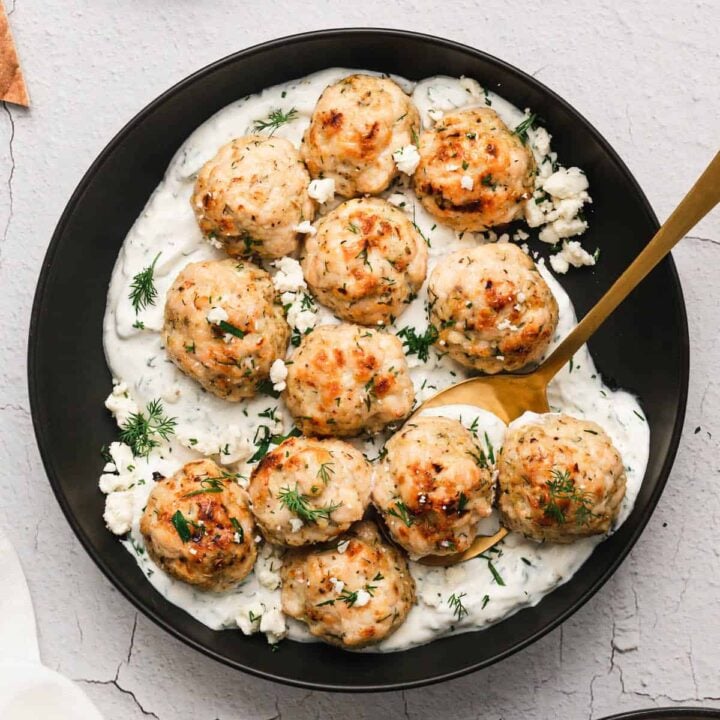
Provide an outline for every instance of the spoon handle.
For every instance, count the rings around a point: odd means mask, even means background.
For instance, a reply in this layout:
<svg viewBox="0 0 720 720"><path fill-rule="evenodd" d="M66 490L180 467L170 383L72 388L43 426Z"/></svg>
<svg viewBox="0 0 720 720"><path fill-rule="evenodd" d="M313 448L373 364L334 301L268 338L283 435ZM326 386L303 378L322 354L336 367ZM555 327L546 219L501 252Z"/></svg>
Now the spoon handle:
<svg viewBox="0 0 720 720"><path fill-rule="evenodd" d="M698 180L648 244L593 308L585 316L574 329L560 344L535 373L548 382L588 340L605 320L645 277L698 222L720 202L720 152L718 152Z"/></svg>

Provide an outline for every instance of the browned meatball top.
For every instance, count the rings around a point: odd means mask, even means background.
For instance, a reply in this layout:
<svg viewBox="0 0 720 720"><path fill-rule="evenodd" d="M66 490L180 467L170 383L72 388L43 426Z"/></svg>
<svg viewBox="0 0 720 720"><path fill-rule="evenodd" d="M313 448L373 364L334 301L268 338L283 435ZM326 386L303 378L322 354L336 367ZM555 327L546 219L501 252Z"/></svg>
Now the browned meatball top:
<svg viewBox="0 0 720 720"><path fill-rule="evenodd" d="M379 642L393 632L402 624L415 601L415 587L405 559L395 547L384 541L376 526L370 522L357 523L334 545L324 548L295 551L286 557L283 567L282 608L285 613L307 624L309 631L329 643L348 648L358 648Z"/></svg>
<svg viewBox="0 0 720 720"><path fill-rule="evenodd" d="M499 505L504 525L535 540L568 543L579 538L608 532L619 512L626 488L626 477L622 458L605 431L595 423L563 414L547 414L514 422L507 433L498 463L499 479Z"/></svg>
<svg viewBox="0 0 720 720"><path fill-rule="evenodd" d="M394 206L379 198L363 198L348 201L326 215L317 225L317 233L306 240L302 264L305 278L314 295L340 318L355 323L372 326L390 324L414 297L425 279L427 267L427 245L406 215Z"/></svg>
<svg viewBox="0 0 720 720"><path fill-rule="evenodd" d="M386 189L398 172L391 153L414 142L420 125L418 112L408 95L393 81L387 78L357 74L349 76L326 88L315 107L310 125L305 134L301 149L301 154L312 177L334 178L336 192L345 197L363 194L376 194Z"/></svg>
<svg viewBox="0 0 720 720"><path fill-rule="evenodd" d="M558 305L548 286L530 257L513 243L497 243L455 252L441 260L432 272L429 282L430 320L438 331L437 344L463 365L489 373L517 370L531 363L541 361L552 339L558 323Z"/></svg>
<svg viewBox="0 0 720 720"><path fill-rule="evenodd" d="M268 377L272 362L285 356L290 331L269 274L247 261L221 260L188 264L179 274L167 294L163 337L168 356L184 372L213 394L231 401L236 401L253 396L259 384Z"/></svg>
<svg viewBox="0 0 720 720"><path fill-rule="evenodd" d="M151 492L141 519L140 529L144 537L149 555L159 566L174 578L206 590L222 591L236 585L252 571L256 558L254 524L245 493L236 482L210 460L200 460L188 463L171 477L158 481Z"/></svg>
<svg viewBox="0 0 720 720"><path fill-rule="evenodd" d="M426 210L442 222L458 230L480 231L507 223L521 216L526 200L531 196L534 188L535 165L532 154L519 137L511 132L495 112L487 107L448 112L433 128L421 133L419 146L420 162L414 174L414 184L417 194Z"/></svg>
<svg viewBox="0 0 720 720"><path fill-rule="evenodd" d="M439 417L413 417L386 444L386 454L376 471L373 499L395 541L413 556L452 554L465 551L476 538L478 522L490 514L494 496L494 483L491 469L474 435L457 420Z"/></svg>

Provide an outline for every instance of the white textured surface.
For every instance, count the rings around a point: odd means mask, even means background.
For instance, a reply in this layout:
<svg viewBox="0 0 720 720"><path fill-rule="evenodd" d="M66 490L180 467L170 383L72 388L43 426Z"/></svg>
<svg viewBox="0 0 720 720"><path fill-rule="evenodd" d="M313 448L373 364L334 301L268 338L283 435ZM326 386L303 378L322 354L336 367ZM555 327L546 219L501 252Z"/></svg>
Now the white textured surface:
<svg viewBox="0 0 720 720"><path fill-rule="evenodd" d="M232 51L283 34L326 27L374 24L432 32L482 48L538 76L588 117L621 153L663 220L718 147L720 51L716 40L720 14L716 0L684 2L568 0L526 5L497 1L365 0L354 5L326 0L249 3L187 0L15 0L6 0L33 103L31 112L0 107L0 286L4 289L0 323L0 464L3 468L0 517L21 555L36 605L42 655L48 665L82 681L109 720L154 717L171 720L294 718L447 717L448 707L456 718L594 717L639 707L671 704L720 705L720 625L717 621L720 557L715 539L720 520L719 472L720 384L715 374L720 358L719 320L720 211L700 225L675 253L687 299L692 345L692 373L686 425L677 461L657 512L629 557L606 587L567 623L529 649L484 672L431 688L361 698L312 693L277 686L234 672L190 650L138 615L91 563L68 528L46 482L34 440L27 405L25 370L26 337L32 293L51 232L74 186L106 141L142 106L184 75Z"/></svg>

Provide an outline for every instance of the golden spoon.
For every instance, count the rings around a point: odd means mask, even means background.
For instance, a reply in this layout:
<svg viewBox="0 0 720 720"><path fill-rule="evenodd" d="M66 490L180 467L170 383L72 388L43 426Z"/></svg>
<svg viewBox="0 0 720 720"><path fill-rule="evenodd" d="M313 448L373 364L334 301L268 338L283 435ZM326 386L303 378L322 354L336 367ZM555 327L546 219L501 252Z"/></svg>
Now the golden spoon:
<svg viewBox="0 0 720 720"><path fill-rule="evenodd" d="M491 412L508 424L527 411L539 413L549 412L547 393L548 384L557 373L587 341L604 321L646 276L697 223L720 202L720 151L670 216L634 261L540 367L527 374L503 374L477 377L461 382L434 395L419 407L415 414L427 408L453 404L475 405ZM448 566L471 559L484 552L504 538L508 531L502 527L494 536L478 537L470 548L461 554L444 556L427 556L419 561L425 565Z"/></svg>

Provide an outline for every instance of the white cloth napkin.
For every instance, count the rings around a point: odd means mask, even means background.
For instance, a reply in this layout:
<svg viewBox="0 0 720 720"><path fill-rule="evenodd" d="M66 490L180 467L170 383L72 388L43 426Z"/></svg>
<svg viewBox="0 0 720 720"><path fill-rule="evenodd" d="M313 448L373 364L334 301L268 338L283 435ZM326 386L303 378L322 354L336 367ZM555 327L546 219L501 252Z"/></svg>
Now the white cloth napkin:
<svg viewBox="0 0 720 720"><path fill-rule="evenodd" d="M34 612L28 587L18 557L8 539L0 529L0 644L2 655L0 662L0 719L10 720L103 720L101 714L78 686L60 674L42 666L40 659Z"/></svg>

